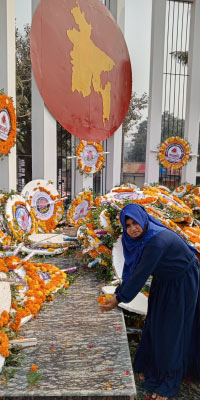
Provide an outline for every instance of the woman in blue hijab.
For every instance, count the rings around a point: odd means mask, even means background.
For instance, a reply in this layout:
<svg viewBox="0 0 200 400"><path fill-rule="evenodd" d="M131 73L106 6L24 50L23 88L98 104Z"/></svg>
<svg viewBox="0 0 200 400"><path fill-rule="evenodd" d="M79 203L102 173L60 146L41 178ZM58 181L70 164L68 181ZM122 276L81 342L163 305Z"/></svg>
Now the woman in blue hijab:
<svg viewBox="0 0 200 400"><path fill-rule="evenodd" d="M196 250L176 233L149 215L143 207L135 204L129 204L124 207L120 214L120 220L123 227L122 243L125 261L122 278L122 284L118 286L113 297L100 307L101 311L110 311L121 302L128 303L137 295L150 275L153 277L149 296L148 309L140 345L134 360L134 369L143 379L143 386L148 390L153 393L152 398L159 400L165 400L175 395L178 390L183 378L189 376L200 379L200 341L199 337L200 327L200 272L198 259L195 254Z"/></svg>

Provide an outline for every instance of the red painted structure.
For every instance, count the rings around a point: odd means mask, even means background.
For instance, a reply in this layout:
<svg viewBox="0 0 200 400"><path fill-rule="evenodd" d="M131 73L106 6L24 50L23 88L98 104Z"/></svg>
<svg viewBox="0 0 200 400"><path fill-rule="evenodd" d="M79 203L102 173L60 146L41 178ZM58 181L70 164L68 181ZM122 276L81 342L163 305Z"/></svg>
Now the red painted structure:
<svg viewBox="0 0 200 400"><path fill-rule="evenodd" d="M130 100L132 87L132 78L130 60L124 37L108 9L98 0L41 0L33 18L31 33L31 59L34 76L41 95L47 107L60 124L72 134L82 139L95 141L109 138L120 126L127 112ZM80 27L76 22L71 10L78 5L87 23L91 25L90 43L94 44L97 54L102 52L112 60L114 65L111 71L102 71L99 76L102 94L109 81L111 86L110 99L110 111L109 118L103 120L103 106L102 95L95 91L93 82L91 79L90 92L87 96L77 90L72 91L73 69L72 61L73 44L68 37L67 32L75 30L79 36L86 33L80 31ZM80 85L85 85L83 73L91 74L92 56L84 60L84 72L81 63L79 63L80 73Z"/></svg>

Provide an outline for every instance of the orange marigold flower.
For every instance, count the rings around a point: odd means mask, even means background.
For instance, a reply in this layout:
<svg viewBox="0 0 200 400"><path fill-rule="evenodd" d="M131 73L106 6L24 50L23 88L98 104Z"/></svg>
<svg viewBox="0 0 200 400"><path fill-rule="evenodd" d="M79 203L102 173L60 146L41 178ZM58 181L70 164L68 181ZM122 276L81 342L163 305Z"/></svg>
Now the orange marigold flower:
<svg viewBox="0 0 200 400"><path fill-rule="evenodd" d="M98 300L99 304L103 305L106 304L106 301L111 298L112 298L112 295L108 294L104 295L99 296L97 300Z"/></svg>
<svg viewBox="0 0 200 400"><path fill-rule="evenodd" d="M30 368L31 372L33 372L38 370L38 366L33 364Z"/></svg>
<svg viewBox="0 0 200 400"><path fill-rule="evenodd" d="M4 358L5 356L5 358L9 356L9 341L8 337L4 331L3 330L0 334L0 353Z"/></svg>

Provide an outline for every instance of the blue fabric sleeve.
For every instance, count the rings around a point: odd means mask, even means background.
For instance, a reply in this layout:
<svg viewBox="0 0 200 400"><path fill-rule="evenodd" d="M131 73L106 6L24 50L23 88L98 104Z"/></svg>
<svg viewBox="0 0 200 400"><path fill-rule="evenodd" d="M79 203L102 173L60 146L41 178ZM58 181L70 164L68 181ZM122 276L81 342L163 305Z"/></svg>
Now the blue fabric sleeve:
<svg viewBox="0 0 200 400"><path fill-rule="evenodd" d="M158 265L163 255L166 250L167 249L163 247L161 248L152 244L150 240L146 245L143 251L141 258L129 280L125 284L123 281L120 287L119 285L115 291L116 295L117 293L116 299L120 302L129 303L139 292L144 285L149 276L154 272Z"/></svg>

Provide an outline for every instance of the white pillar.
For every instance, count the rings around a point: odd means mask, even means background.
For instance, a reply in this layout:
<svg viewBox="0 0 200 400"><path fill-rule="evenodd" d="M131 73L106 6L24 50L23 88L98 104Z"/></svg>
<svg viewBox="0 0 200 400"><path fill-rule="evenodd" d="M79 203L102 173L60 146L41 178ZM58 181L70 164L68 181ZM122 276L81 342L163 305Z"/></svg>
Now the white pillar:
<svg viewBox="0 0 200 400"><path fill-rule="evenodd" d="M160 144L161 136L162 101L163 77L164 51L165 29L166 0L152 0L151 44L150 71L149 105L148 118L147 138L146 155L146 161L145 182L148 183L159 182L159 163L157 159L157 154L151 150L157 150L157 146Z"/></svg>
<svg viewBox="0 0 200 400"><path fill-rule="evenodd" d="M86 174L82 175L79 173L78 172L77 177L76 194L80 192L82 189L85 190L93 190L93 174L87 175Z"/></svg>
<svg viewBox="0 0 200 400"><path fill-rule="evenodd" d="M55 119L46 107L40 94L37 88L35 80L32 74L32 179L42 179L51 180L57 188L57 124ZM32 15L33 15L37 6L40 2L40 0L32 0Z"/></svg>
<svg viewBox="0 0 200 400"><path fill-rule="evenodd" d="M121 167L121 161L122 139L122 126L120 126L116 132L108 139L107 144L107 151L111 153L107 155L106 176L106 190L108 191L117 185L120 185ZM125 0L111 0L110 8L112 13L118 24L122 32L124 33L125 11Z"/></svg>
<svg viewBox="0 0 200 400"><path fill-rule="evenodd" d="M188 78L187 85L186 106L185 129L185 139L189 141L191 148L193 154L198 154L199 123L200 121L200 75L199 71L200 65L200 46L199 42L200 34L200 26L199 22L200 18L200 1L196 0L191 6L190 36L189 48L188 67ZM181 182L188 182L192 184L196 184L197 157L192 157L192 161L189 161L187 165L183 168Z"/></svg>
<svg viewBox="0 0 200 400"><path fill-rule="evenodd" d="M72 159L71 166L71 196L73 200L76 194L76 179L77 175L76 166L76 159ZM72 135L71 140L71 155L75 155L75 150L72 150L76 148L76 137Z"/></svg>
<svg viewBox="0 0 200 400"><path fill-rule="evenodd" d="M112 137L108 140L107 145L107 151L111 153L107 155L107 167L106 172L107 176L106 183L106 189L107 191L111 190L114 186L119 186L120 184L121 168L121 161L122 139L122 127L120 126L119 128Z"/></svg>
<svg viewBox="0 0 200 400"><path fill-rule="evenodd" d="M4 89L5 93L9 96L13 98L14 106L16 103L16 70L15 63L16 65L15 54L15 0L0 0L0 89ZM0 189L5 191L16 190L16 145L11 150L10 154L2 161L0 159Z"/></svg>
<svg viewBox="0 0 200 400"><path fill-rule="evenodd" d="M83 190L93 190L93 174L89 175L84 174L80 174L78 167L78 164L76 159L72 159L72 191L71 189L72 194L72 198ZM71 155L75 155L76 149L78 145L80 142L80 140L74 136L72 136L72 149L74 148L73 154Z"/></svg>
<svg viewBox="0 0 200 400"><path fill-rule="evenodd" d="M117 21L118 25L123 33L124 33L125 23L125 0L117 0L117 12L116 16L114 15Z"/></svg>

